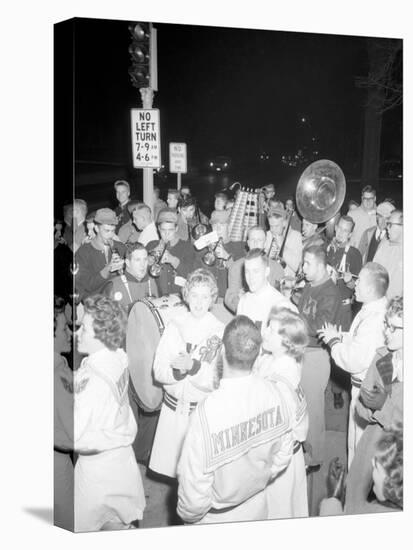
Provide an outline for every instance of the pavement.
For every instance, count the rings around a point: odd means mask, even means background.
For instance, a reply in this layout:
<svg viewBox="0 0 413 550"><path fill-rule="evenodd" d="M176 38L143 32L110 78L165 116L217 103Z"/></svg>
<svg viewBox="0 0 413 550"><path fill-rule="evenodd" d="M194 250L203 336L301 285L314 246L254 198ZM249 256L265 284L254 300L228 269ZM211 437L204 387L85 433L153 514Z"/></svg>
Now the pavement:
<svg viewBox="0 0 413 550"><path fill-rule="evenodd" d="M331 384L329 381L325 394L326 442L326 460L319 471L308 476L308 484L310 511L310 516L317 516L321 499L326 496L326 481L330 460L338 456L344 465L347 461L347 455L346 442L349 404L349 395L348 391L343 391L344 405L341 409L335 409ZM176 507L176 482L155 474L140 464L140 468L146 497L146 508L142 519L139 523L139 528L146 528L161 527L182 524L175 511Z"/></svg>

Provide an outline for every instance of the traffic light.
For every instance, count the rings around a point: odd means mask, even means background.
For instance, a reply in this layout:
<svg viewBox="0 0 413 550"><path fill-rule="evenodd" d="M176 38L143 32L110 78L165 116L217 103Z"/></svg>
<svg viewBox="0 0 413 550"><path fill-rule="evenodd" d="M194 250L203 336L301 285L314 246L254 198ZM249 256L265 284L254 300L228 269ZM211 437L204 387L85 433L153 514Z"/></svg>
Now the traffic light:
<svg viewBox="0 0 413 550"><path fill-rule="evenodd" d="M156 32L151 23L130 23L129 30L132 37L132 41L129 47L129 52L132 60L132 64L129 68L129 73L133 86L137 88L146 88L150 87L157 90L156 65Z"/></svg>

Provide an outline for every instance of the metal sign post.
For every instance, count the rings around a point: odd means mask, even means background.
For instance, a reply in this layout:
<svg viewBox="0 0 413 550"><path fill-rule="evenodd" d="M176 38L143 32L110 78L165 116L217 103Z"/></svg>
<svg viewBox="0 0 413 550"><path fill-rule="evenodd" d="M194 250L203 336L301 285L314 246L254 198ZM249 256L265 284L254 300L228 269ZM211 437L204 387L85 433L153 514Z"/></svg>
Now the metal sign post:
<svg viewBox="0 0 413 550"><path fill-rule="evenodd" d="M171 142L169 145L169 169L170 173L177 173L177 189L180 190L181 188L181 173L187 173L187 147L186 143L175 143Z"/></svg>
<svg viewBox="0 0 413 550"><path fill-rule="evenodd" d="M153 210L153 168L159 168L161 164L160 129L160 123L159 110L146 107L143 109L131 109L132 152L133 160L133 166L136 168L143 168L143 200ZM144 97L143 91L146 91L145 95L153 96L152 90L148 88L140 90ZM142 100L144 105L150 102Z"/></svg>

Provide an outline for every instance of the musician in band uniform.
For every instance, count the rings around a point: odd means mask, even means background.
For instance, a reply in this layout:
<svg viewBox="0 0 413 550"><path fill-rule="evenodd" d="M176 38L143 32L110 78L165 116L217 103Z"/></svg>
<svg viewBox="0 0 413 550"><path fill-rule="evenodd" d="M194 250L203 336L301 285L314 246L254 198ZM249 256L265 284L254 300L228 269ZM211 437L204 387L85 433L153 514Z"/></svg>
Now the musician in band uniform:
<svg viewBox="0 0 413 550"><path fill-rule="evenodd" d="M327 322L338 323L341 315L341 298L339 290L331 279L327 270L326 257L326 252L323 247L311 246L304 252L303 266L306 282L298 304L298 310L307 323L310 340L309 346L305 349L301 382L307 401L309 417L309 429L306 444L310 458L307 463L313 466L322 464L325 458L325 392L330 374L330 358L327 350L318 337L318 331Z"/></svg>
<svg viewBox="0 0 413 550"><path fill-rule="evenodd" d="M335 227L335 237L327 247L327 263L332 269L332 278L336 283L342 299L342 304L341 327L343 331L348 331L352 321L352 310L351 306L353 298L356 279L358 276L362 266L362 258L358 249L350 245L351 238L354 227L354 220L348 216L341 216Z"/></svg>
<svg viewBox="0 0 413 550"><path fill-rule="evenodd" d="M148 273L148 252L144 246L140 243L136 243L127 247L125 261L125 272L113 278L104 288L104 293L108 295L123 306L128 313L134 303L140 299L150 297L158 297L159 295L156 278L151 277Z"/></svg>
<svg viewBox="0 0 413 550"><path fill-rule="evenodd" d="M195 197L190 196L182 199L179 207L178 222L178 235L181 240L186 240L193 241L194 239L191 233L192 229L198 224L200 223L208 226L208 218L198 209Z"/></svg>
<svg viewBox="0 0 413 550"><path fill-rule="evenodd" d="M281 209L271 211L268 218L270 229L267 233L267 237L265 250L271 259L278 259L278 254L282 251L282 257L278 260L284 268L286 276L294 276L296 273L301 262L302 254L302 238L301 233L289 227L287 232L288 223L285 210Z"/></svg>
<svg viewBox="0 0 413 550"><path fill-rule="evenodd" d="M336 283L341 295L342 303L340 324L343 331L348 331L352 322L353 316L352 306L354 294L355 282L362 266L362 258L358 249L350 245L351 236L354 228L354 220L348 216L341 216L335 226L335 236L327 247L327 261L331 271L332 280ZM334 398L334 407L338 409L343 407L344 401L342 394L343 385L344 381L340 383L340 372L333 362L331 374L331 385Z"/></svg>
<svg viewBox="0 0 413 550"><path fill-rule="evenodd" d="M107 208L97 210L95 217L96 237L89 242L82 244L75 255L75 263L78 269L75 275L75 286L76 292L81 300L88 296L100 291L109 279L113 278L117 275L117 271L123 267L123 261L126 251L125 245L119 241L115 241L115 232L117 224L117 217L114 211Z"/></svg>
<svg viewBox="0 0 413 550"><path fill-rule="evenodd" d="M158 287L161 296L176 293L180 294L185 279L190 271L194 269L195 253L192 243L180 240L177 231L178 215L167 208L159 213L158 218L158 230L162 240L154 241L148 243L147 247L149 254L166 246L167 247L161 258L160 263L161 270L158 281Z"/></svg>
<svg viewBox="0 0 413 550"><path fill-rule="evenodd" d="M229 212L225 210L217 211L212 212L210 221L212 230L216 232L218 236L218 242L208 247L206 247L196 252L196 259L195 266L206 268L216 277L218 286L218 295L222 302L228 287L228 268L243 255L245 250L245 243L242 241L229 241L228 226ZM210 249L216 260L214 264L210 266L205 266L205 255Z"/></svg>

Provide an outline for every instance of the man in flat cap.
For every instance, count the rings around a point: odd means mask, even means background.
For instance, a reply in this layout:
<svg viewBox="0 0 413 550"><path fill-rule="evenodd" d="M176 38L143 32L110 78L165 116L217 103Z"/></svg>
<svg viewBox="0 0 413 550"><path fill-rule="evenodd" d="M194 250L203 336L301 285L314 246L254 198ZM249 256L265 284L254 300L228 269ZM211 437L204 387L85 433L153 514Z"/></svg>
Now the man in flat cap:
<svg viewBox="0 0 413 550"><path fill-rule="evenodd" d="M148 242L147 247L150 256L157 255L161 269L158 281L158 286L161 296L176 293L180 294L183 285L188 274L194 269L195 255L195 251L192 243L188 241L184 241L179 238L177 230L178 216L174 211L168 208L161 211L158 216L157 226L161 239Z"/></svg>
<svg viewBox="0 0 413 550"><path fill-rule="evenodd" d="M130 188L129 183L125 180L117 180L114 184L116 195L118 201L118 205L115 210L115 213L118 218L118 224L117 222L116 232L118 232L122 225L128 222L130 218L129 212L127 207L130 200Z"/></svg>
<svg viewBox="0 0 413 550"><path fill-rule="evenodd" d="M113 210L106 208L97 210L94 221L95 225L96 237L89 242L82 244L75 255L75 288L80 300L99 291L108 280L116 275L123 267L126 248L124 244L115 238L115 231L117 224L117 216Z"/></svg>
<svg viewBox="0 0 413 550"><path fill-rule="evenodd" d="M359 249L363 259L363 265L368 262L373 261L374 256L381 241L386 238L386 226L392 213L395 209L394 205L387 201L384 201L377 206L376 213L376 225L365 230L361 237Z"/></svg>

